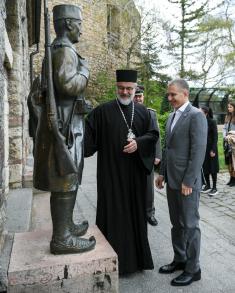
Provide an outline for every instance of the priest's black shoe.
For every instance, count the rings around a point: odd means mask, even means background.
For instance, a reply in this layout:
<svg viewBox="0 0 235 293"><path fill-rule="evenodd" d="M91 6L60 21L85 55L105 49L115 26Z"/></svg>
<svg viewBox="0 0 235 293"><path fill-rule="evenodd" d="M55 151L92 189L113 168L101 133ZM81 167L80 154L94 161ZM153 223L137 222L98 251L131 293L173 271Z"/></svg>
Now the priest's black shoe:
<svg viewBox="0 0 235 293"><path fill-rule="evenodd" d="M147 217L147 219L148 223L153 226L157 226L158 224L158 222L154 215L153 215L149 217Z"/></svg>
<svg viewBox="0 0 235 293"><path fill-rule="evenodd" d="M193 282L195 281L199 281L201 278L201 271L199 268L198 272L194 273L189 273L184 271L182 274L172 280L171 283L172 286L185 286L189 285Z"/></svg>
<svg viewBox="0 0 235 293"><path fill-rule="evenodd" d="M172 263L165 265L161 267L160 266L159 273L164 274L170 274L178 270L184 270L185 268L185 263L181 262L179 262L173 261Z"/></svg>
<svg viewBox="0 0 235 293"><path fill-rule="evenodd" d="M234 187L235 185L235 177L231 177L229 185L229 187Z"/></svg>

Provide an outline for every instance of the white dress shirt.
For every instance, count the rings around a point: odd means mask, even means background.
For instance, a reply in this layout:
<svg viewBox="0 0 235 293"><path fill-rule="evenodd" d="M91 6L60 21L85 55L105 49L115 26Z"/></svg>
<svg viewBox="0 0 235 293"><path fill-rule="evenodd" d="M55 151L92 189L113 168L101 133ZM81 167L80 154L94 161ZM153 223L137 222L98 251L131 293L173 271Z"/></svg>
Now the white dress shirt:
<svg viewBox="0 0 235 293"><path fill-rule="evenodd" d="M181 107L176 110L174 110L175 117L174 118L174 119L171 124L171 131L172 131L175 125L181 116L183 112L184 112L186 108L189 104L190 102L188 101L181 106Z"/></svg>

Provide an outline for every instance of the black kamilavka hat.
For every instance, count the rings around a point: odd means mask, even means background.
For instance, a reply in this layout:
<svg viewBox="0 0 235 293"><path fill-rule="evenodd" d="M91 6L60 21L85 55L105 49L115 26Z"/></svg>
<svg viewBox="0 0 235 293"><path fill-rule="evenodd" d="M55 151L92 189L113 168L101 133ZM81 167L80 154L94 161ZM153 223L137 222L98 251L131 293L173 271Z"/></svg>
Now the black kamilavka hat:
<svg viewBox="0 0 235 293"><path fill-rule="evenodd" d="M121 70L116 70L116 81L119 82L132 82L136 83L137 81L137 71L135 70L128 69L125 69Z"/></svg>

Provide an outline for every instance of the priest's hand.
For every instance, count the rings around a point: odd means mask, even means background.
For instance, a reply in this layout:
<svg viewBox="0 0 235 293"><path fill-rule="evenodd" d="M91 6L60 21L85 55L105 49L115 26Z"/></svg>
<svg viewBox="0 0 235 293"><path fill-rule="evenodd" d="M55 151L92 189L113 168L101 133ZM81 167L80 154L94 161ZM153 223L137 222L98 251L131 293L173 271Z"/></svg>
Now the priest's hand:
<svg viewBox="0 0 235 293"><path fill-rule="evenodd" d="M162 189L164 186L164 182L163 184L164 180L164 177L161 175L160 175L156 178L155 183L155 184L158 189Z"/></svg>
<svg viewBox="0 0 235 293"><path fill-rule="evenodd" d="M183 195L187 196L191 194L192 192L192 187L187 186L182 183L182 187L181 191Z"/></svg>
<svg viewBox="0 0 235 293"><path fill-rule="evenodd" d="M216 154L214 153L216 152L210 151L210 157L213 157L211 158L215 157Z"/></svg>
<svg viewBox="0 0 235 293"><path fill-rule="evenodd" d="M154 162L155 163L153 164L157 166L160 162L161 160L159 158L155 158Z"/></svg>
<svg viewBox="0 0 235 293"><path fill-rule="evenodd" d="M123 152L126 153L132 153L136 151L137 149L137 144L135 140L133 139L128 140L128 142L130 143L125 146L124 147Z"/></svg>

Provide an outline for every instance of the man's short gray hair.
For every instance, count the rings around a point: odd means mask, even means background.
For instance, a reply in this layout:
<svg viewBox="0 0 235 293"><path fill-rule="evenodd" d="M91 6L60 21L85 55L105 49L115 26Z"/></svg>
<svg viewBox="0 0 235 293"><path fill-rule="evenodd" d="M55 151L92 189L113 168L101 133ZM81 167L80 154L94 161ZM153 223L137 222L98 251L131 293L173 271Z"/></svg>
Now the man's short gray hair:
<svg viewBox="0 0 235 293"><path fill-rule="evenodd" d="M175 85L181 88L182 89L184 89L188 91L189 93L190 89L188 83L186 80L179 78L177 78L173 80L168 83L168 86Z"/></svg>

